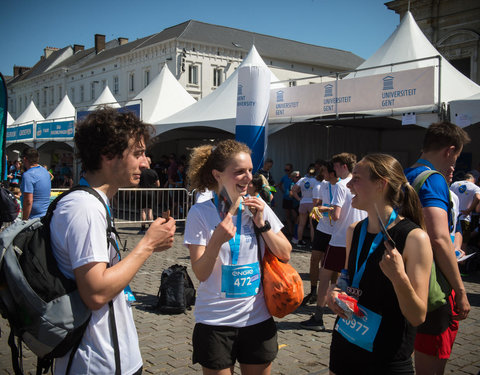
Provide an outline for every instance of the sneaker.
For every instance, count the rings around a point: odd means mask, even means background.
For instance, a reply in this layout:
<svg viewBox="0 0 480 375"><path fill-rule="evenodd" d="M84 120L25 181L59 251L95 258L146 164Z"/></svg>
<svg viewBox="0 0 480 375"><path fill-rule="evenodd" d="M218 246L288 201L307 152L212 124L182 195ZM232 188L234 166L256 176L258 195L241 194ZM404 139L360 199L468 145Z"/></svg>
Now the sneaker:
<svg viewBox="0 0 480 375"><path fill-rule="evenodd" d="M314 315L312 315L309 320L304 321L300 323L300 327L310 330L319 331L317 332L325 331L325 327L322 319L319 321L316 320Z"/></svg>
<svg viewBox="0 0 480 375"><path fill-rule="evenodd" d="M294 237L291 239L292 244L296 244L294 245L298 244L298 239Z"/></svg>
<svg viewBox="0 0 480 375"><path fill-rule="evenodd" d="M299 240L301 241L298 241L298 246L301 247L306 247L307 243L303 240Z"/></svg>
<svg viewBox="0 0 480 375"><path fill-rule="evenodd" d="M306 296L305 296L302 302L302 306L306 305L307 304L316 304L317 298L317 294L315 293L310 293Z"/></svg>

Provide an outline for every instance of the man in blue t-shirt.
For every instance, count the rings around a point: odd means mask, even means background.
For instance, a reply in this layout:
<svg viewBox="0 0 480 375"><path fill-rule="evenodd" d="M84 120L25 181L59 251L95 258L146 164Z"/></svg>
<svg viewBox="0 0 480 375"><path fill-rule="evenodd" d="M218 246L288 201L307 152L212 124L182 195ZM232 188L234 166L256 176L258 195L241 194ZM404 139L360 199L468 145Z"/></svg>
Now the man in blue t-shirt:
<svg viewBox="0 0 480 375"><path fill-rule="evenodd" d="M449 187L446 180L451 180L456 161L464 146L470 139L466 132L457 126L447 122L431 124L425 135L421 156L412 167L405 169L405 174L410 184L414 183L416 177L424 171L429 169L436 170L442 174L432 174L421 187L418 193L422 205L426 228L430 239L437 268L441 270L447 279L453 290L448 304L428 313L425 322L418 327L415 343L415 368L418 373L427 374L443 374L458 328L458 320L465 319L470 311L470 307L463 282L460 275L450 234L453 223L453 210L450 202Z"/></svg>
<svg viewBox="0 0 480 375"><path fill-rule="evenodd" d="M27 170L22 176L21 187L23 204L22 207L22 216L23 220L40 217L45 215L50 202L51 182L50 175L44 167L38 164L39 156L38 151L34 148L29 148L24 151L22 156L24 165Z"/></svg>

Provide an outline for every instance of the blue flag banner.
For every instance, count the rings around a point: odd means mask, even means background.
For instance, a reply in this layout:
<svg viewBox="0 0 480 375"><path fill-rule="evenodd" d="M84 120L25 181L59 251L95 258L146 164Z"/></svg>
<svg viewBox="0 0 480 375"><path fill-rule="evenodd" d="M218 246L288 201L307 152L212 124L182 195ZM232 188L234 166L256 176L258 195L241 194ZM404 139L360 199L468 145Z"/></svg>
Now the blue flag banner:
<svg viewBox="0 0 480 375"><path fill-rule="evenodd" d="M5 181L7 176L6 142L7 122L7 109L8 111L7 102L7 90L5 81L3 76L0 72L0 181Z"/></svg>
<svg viewBox="0 0 480 375"><path fill-rule="evenodd" d="M262 167L267 150L267 140L268 110L270 95L270 84L271 74L269 70L266 66L247 65L239 68L238 73L237 109L236 120L236 140L247 144L252 150L252 160L254 173Z"/></svg>

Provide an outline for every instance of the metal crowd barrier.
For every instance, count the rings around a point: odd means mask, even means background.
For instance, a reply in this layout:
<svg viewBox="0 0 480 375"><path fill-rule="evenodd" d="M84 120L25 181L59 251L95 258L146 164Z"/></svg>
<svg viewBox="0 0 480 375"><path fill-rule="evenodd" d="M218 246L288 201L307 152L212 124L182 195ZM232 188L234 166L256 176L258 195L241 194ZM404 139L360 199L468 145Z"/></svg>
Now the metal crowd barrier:
<svg viewBox="0 0 480 375"><path fill-rule="evenodd" d="M161 217L164 212L170 210L170 215L177 221L185 221L188 212L194 201L194 192L190 192L184 188L121 188L112 199L111 204L114 218L117 223L128 224L132 224L144 222L149 223L153 220L142 220L141 215L142 211L151 209L154 219ZM66 189L52 189L52 197L57 195Z"/></svg>

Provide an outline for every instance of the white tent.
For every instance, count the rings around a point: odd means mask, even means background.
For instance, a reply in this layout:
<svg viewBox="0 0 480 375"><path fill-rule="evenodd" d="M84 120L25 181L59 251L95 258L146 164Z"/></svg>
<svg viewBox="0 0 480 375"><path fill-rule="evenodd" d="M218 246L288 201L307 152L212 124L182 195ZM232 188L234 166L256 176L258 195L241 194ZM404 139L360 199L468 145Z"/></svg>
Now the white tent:
<svg viewBox="0 0 480 375"><path fill-rule="evenodd" d="M159 74L139 94L135 96L134 100L141 100L142 104L142 119L144 122L151 123L157 122L180 111L196 102L196 101L183 87L177 80L170 71L166 63ZM134 101L127 104L128 105L139 103Z"/></svg>
<svg viewBox="0 0 480 375"><path fill-rule="evenodd" d="M12 116L11 116L9 112L7 112L7 126L12 125L14 122L15 121Z"/></svg>
<svg viewBox="0 0 480 375"><path fill-rule="evenodd" d="M17 125L33 121L39 121L44 120L44 118L38 110L35 105L33 101L31 101L27 108L24 111L13 123L12 125Z"/></svg>
<svg viewBox="0 0 480 375"><path fill-rule="evenodd" d="M51 120L70 117L74 117L75 115L75 109L71 102L70 101L67 94L66 94L62 100L51 114L45 119L50 120Z"/></svg>
<svg viewBox="0 0 480 375"><path fill-rule="evenodd" d="M450 108L450 120L451 122L463 127L480 122L480 91L478 93L466 98L458 100L451 101L449 104Z"/></svg>
<svg viewBox="0 0 480 375"><path fill-rule="evenodd" d="M357 68L359 71L351 73L344 79L374 75L432 66L436 66L435 73L435 83L434 96L435 104L439 102L438 94L440 86L440 102L448 103L453 100L464 98L480 91L480 86L469 79L457 70L435 49L416 23L411 13L407 12L400 24L394 32L378 50L368 59ZM439 60L435 58L405 63L401 63L408 61L434 57L440 55L440 82L438 70ZM429 119L424 119L429 125ZM426 107L422 110L428 110ZM418 108L421 112L422 108Z"/></svg>
<svg viewBox="0 0 480 375"><path fill-rule="evenodd" d="M88 111L94 111L97 107L97 106L105 104L113 108L120 108L120 106L113 95L108 87L107 85L101 94L89 108Z"/></svg>
<svg viewBox="0 0 480 375"><path fill-rule="evenodd" d="M175 114L154 123L157 135L173 129L195 126L211 127L223 130L235 134L235 127L238 84L238 68L232 75L213 92L206 96L206 97ZM253 65L266 66L254 46L252 48L239 67ZM271 82L279 82L278 78L272 73Z"/></svg>

